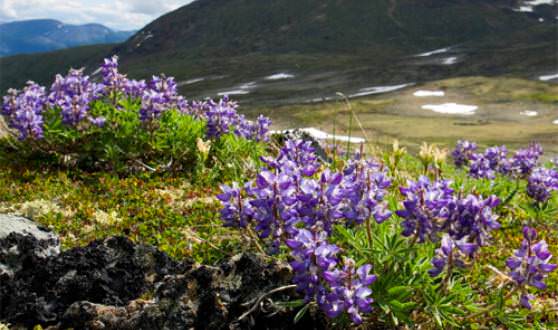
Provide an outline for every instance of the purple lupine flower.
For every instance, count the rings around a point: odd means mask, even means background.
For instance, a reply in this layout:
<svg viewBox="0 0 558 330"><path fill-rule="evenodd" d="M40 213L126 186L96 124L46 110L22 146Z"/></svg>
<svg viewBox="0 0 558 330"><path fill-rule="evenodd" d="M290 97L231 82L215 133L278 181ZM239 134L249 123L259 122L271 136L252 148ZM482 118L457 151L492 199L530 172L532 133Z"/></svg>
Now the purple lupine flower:
<svg viewBox="0 0 558 330"><path fill-rule="evenodd" d="M159 76L153 76L151 81L148 83L147 88L143 90L140 112L140 118L143 122L155 120L160 117L163 112L173 109L175 109L183 113L187 110L188 104L186 100L177 93L177 85L173 77ZM140 90L144 88L143 82L138 82L134 85L128 86L130 93L136 93L134 89Z"/></svg>
<svg viewBox="0 0 558 330"><path fill-rule="evenodd" d="M105 58L104 62L101 66L101 71L103 82L109 93L112 92L121 92L124 90L127 83L127 79L125 75L119 73L118 66L118 56L115 55L110 58Z"/></svg>
<svg viewBox="0 0 558 330"><path fill-rule="evenodd" d="M363 205L371 210L367 217L376 216L376 221L381 222L387 218L388 209L378 211L378 205L382 204L387 189L390 183L378 163L356 159L343 173L333 171L327 168L320 171L321 165L310 143L300 140L287 140L276 159L263 159L267 167L261 170L254 181L245 185L242 191L236 186L222 186L223 193L218 196L222 203L221 217L227 226L242 228L253 223L260 237L271 239L271 252L278 252L281 243L285 243L291 252L294 281L299 291L303 293L306 301L316 300L323 311L331 318L346 312L356 324L362 322L362 313L370 313L372 302L370 284L375 280L375 276L370 274L371 266L366 265L356 268L353 260L345 259L345 265L340 269L338 265L340 248L328 241L334 223L349 219L346 215L346 207L352 205Z"/></svg>
<svg viewBox="0 0 558 330"><path fill-rule="evenodd" d="M57 75L54 82L51 87L48 100L51 107L58 107L62 116L62 122L67 125L72 126L76 126L81 122L89 117L90 106L92 102L103 97L104 89L104 85L91 82L89 76L83 75L83 69L77 70L71 68L67 76Z"/></svg>
<svg viewBox="0 0 558 330"><path fill-rule="evenodd" d="M495 179L496 173L493 168L490 167L490 161L483 156L485 155L476 153L471 156L471 159L469 169L469 175L474 178L482 178Z"/></svg>
<svg viewBox="0 0 558 330"><path fill-rule="evenodd" d="M242 115L237 112L238 104L227 97L229 96L224 96L221 100L217 101L209 99L205 101L194 101L189 104L185 101L179 108L183 113L188 114L196 118L207 121L207 138L218 138L222 135L232 132L236 135L250 140L259 141L269 141L269 128L271 124L271 120L264 116L260 115L255 122L248 120Z"/></svg>
<svg viewBox="0 0 558 330"><path fill-rule="evenodd" d="M354 324L362 324L362 318L361 313L370 313L372 310L372 304L374 300L370 297L372 290L368 287L376 280L376 276L370 273L372 266L368 264L363 265L357 269L354 260L346 258L342 269L329 270L324 272L324 276L330 287L330 293L322 298L319 304L329 317L335 317L344 311L348 313Z"/></svg>
<svg viewBox="0 0 558 330"><path fill-rule="evenodd" d="M259 115L256 120L256 126L257 128L256 133L254 139L257 141L261 141L268 142L269 140L269 130L272 123L271 119L262 115Z"/></svg>
<svg viewBox="0 0 558 330"><path fill-rule="evenodd" d="M242 198L240 189L235 182L232 187L225 185L221 186L222 193L216 196L221 202L223 206L221 210L221 218L223 221L225 227L241 228L245 228L248 224L253 214L251 206L249 202Z"/></svg>
<svg viewBox="0 0 558 330"><path fill-rule="evenodd" d="M344 198L344 190L342 186L343 175L327 169L321 173L319 181L311 178L300 178L300 184L297 188L297 197L298 203L295 205L296 213L300 221L309 227L315 227L330 234L333 226L337 221L343 217L342 206L342 202Z"/></svg>
<svg viewBox="0 0 558 330"><path fill-rule="evenodd" d="M337 254L341 251L336 245L328 243L326 232L304 229L299 229L292 239L286 240L286 244L291 250L292 261L290 263L293 269L294 274L293 281L297 286L297 290L305 295L305 300L310 301L320 294L326 294L322 286L324 272L332 270L336 267L338 260Z"/></svg>
<svg viewBox="0 0 558 330"><path fill-rule="evenodd" d="M12 115L18 108L18 90L11 88L7 90L7 95L3 96L2 113L3 115L8 117Z"/></svg>
<svg viewBox="0 0 558 330"><path fill-rule="evenodd" d="M450 182L445 180L432 182L425 176L421 176L416 182L408 180L407 187L401 187L400 191L405 197L403 204L403 209L396 211L397 215L404 219L402 223L404 236L414 236L418 238L420 242L424 242L427 238L436 242L438 232L450 216L449 209L450 202L453 200L453 191L449 186Z"/></svg>
<svg viewBox="0 0 558 330"><path fill-rule="evenodd" d="M237 122L235 132L236 135L248 139L256 141L268 141L269 139L268 134L271 123L270 119L262 115L259 116L255 122L246 119L244 115L237 115Z"/></svg>
<svg viewBox="0 0 558 330"><path fill-rule="evenodd" d="M106 118L101 116L102 117L88 117L89 122L96 126L100 128L104 127L104 126L106 122Z"/></svg>
<svg viewBox="0 0 558 330"><path fill-rule="evenodd" d="M344 216L350 221L359 224L363 223L367 219L373 217L377 223L381 223L388 219L392 214L388 209L385 197L387 194L387 189L392 185L386 173L379 164L371 159L367 160L355 158L350 161L344 172L345 176L343 182L345 189L348 202L344 208Z"/></svg>
<svg viewBox="0 0 558 330"><path fill-rule="evenodd" d="M507 154L507 148L504 146L496 147L487 148L483 154L474 153L470 157L469 173L471 177L478 178L494 179L497 173L508 174L510 170L510 164L508 159L506 158Z"/></svg>
<svg viewBox="0 0 558 330"><path fill-rule="evenodd" d="M192 116L197 119L201 119L205 120L206 118L206 114L209 109L210 105L208 105L212 102L206 101L192 101L187 108L185 112L186 113Z"/></svg>
<svg viewBox="0 0 558 330"><path fill-rule="evenodd" d="M149 90L144 91L142 98L141 107L139 112L141 121L144 122L150 121L156 119L160 117L162 113L168 109L168 104L166 103L164 94L151 89L147 89Z"/></svg>
<svg viewBox="0 0 558 330"><path fill-rule="evenodd" d="M165 99L170 100L174 99L177 95L177 85L175 81L174 77L167 77L163 75L161 76L152 76L152 80L149 83L148 87L153 90L164 95Z"/></svg>
<svg viewBox="0 0 558 330"><path fill-rule="evenodd" d="M291 168L291 171L296 169L305 176L313 176L320 168L321 164L315 152L315 149L310 141L305 141L300 139L298 140L287 140L283 148L281 148L279 156L275 159L261 158L269 167L274 168L284 167Z"/></svg>
<svg viewBox="0 0 558 330"><path fill-rule="evenodd" d="M541 168L535 168L531 174L528 179L527 194L536 201L541 203L545 203L550 199L552 192L558 190L558 171L553 169Z"/></svg>
<svg viewBox="0 0 558 330"><path fill-rule="evenodd" d="M448 233L443 235L440 248L436 249L436 254L431 263L432 263L433 268L427 272L430 276L435 277L442 273L445 268L449 266L453 267L454 266L464 268L465 264L462 257L472 257L475 252L478 248L477 244L466 242L464 239L460 240L453 240Z"/></svg>
<svg viewBox="0 0 558 330"><path fill-rule="evenodd" d="M238 122L237 103L229 100L225 95L219 102L214 102L213 100L209 100L207 104L207 110L205 114L207 122L207 136L210 138L217 138L230 132Z"/></svg>
<svg viewBox="0 0 558 330"><path fill-rule="evenodd" d="M147 83L143 80L139 80L127 79L124 81L123 90L124 94L130 97L135 98L141 98L146 90L147 90Z"/></svg>
<svg viewBox="0 0 558 330"><path fill-rule="evenodd" d="M530 175L530 174L537 165L540 158L543 154L543 148L538 144L532 144L527 148L518 150L510 160L511 172L515 175L519 177L526 177Z"/></svg>
<svg viewBox="0 0 558 330"><path fill-rule="evenodd" d="M548 274L556 269L558 265L550 263L552 255L548 249L548 245L544 240L534 243L537 237L537 233L535 229L528 227L523 227L523 234L524 238L519 249L515 251L514 255L507 259L506 264L510 271L510 276L521 290L520 304L524 307L530 309L532 304L529 302L535 298L526 292L526 286L530 286L542 290L546 289L546 285L544 281Z"/></svg>
<svg viewBox="0 0 558 330"><path fill-rule="evenodd" d="M8 126L19 131L19 139L24 140L28 138L35 139L39 139L43 138L43 118L42 114L45 110L47 99L45 88L31 81L30 80L21 92L13 89L8 91L8 95L4 97L4 101L2 113L6 118Z"/></svg>
<svg viewBox="0 0 558 330"><path fill-rule="evenodd" d="M281 241L293 234L295 230L294 226L299 219L291 211L292 207L297 201L296 190L293 181L293 177L285 173L275 173L265 170L258 174L255 182L255 186L250 188L249 192L254 198L249 202L253 208L253 217L256 224L255 228L261 238L272 237L272 252L277 251Z"/></svg>
<svg viewBox="0 0 558 330"><path fill-rule="evenodd" d="M501 228L501 224L497 221L498 217L493 211L500 203L499 199L493 195L485 199L481 196L469 195L464 198L456 199L451 202L449 207L451 215L446 223L446 228L443 228L456 240L460 240L464 239L479 246L484 246L490 237L489 231Z"/></svg>
<svg viewBox="0 0 558 330"><path fill-rule="evenodd" d="M459 140L457 143L455 148L452 154L456 167L462 167L468 165L472 158L472 155L476 152L477 148L476 143L464 140Z"/></svg>

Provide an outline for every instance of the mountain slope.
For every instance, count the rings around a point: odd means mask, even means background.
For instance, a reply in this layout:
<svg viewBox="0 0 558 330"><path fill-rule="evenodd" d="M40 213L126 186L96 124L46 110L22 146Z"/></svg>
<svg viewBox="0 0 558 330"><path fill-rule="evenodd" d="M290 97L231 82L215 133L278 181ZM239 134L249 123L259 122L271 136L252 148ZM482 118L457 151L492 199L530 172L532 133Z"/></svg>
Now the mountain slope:
<svg viewBox="0 0 558 330"><path fill-rule="evenodd" d="M124 41L134 33L131 31L114 31L100 24L72 25L65 24L56 20L45 19L41 20L30 20L13 22L0 24L0 56L7 56L17 54L32 53L48 51L78 46L97 44L116 43Z"/></svg>
<svg viewBox="0 0 558 330"><path fill-rule="evenodd" d="M176 77L184 93L196 98L228 93L246 102L271 103L306 102L317 99L327 99L339 91L352 95L364 94L373 87L409 84L458 76L484 75L535 78L556 69L556 21L547 19L540 23L538 13L518 11L516 0L287 0L199 0L163 16L148 25L124 43L103 55L120 55L123 71L136 78L144 78L162 72ZM0 58L0 69L33 60L23 57ZM82 62L91 71L103 58L96 52ZM39 74L30 77L44 83L50 82L51 77ZM25 78L8 76L17 87L23 84ZM8 87L2 78L0 85L2 90ZM61 72L67 67L55 67ZM38 64L33 67L40 72Z"/></svg>
<svg viewBox="0 0 558 330"><path fill-rule="evenodd" d="M148 25L118 49L121 53L134 55L155 54L167 51L178 54L182 51L224 56L237 55L254 52L273 53L295 52L300 53L322 52L351 53L369 50L378 46L391 47L410 52L484 39L488 36L496 38L530 28L535 22L525 15L515 12L507 5L509 1L487 0L311 0L304 1L289 0L200 0L163 16Z"/></svg>

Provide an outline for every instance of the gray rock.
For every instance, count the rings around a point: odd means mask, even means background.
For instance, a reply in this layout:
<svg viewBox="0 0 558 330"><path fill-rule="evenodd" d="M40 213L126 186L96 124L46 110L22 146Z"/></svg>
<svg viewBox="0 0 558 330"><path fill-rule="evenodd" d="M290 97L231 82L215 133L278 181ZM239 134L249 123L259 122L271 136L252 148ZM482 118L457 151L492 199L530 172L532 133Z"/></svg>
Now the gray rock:
<svg viewBox="0 0 558 330"><path fill-rule="evenodd" d="M60 254L60 245L58 236L45 228L28 219L21 217L12 215L0 214L0 276L5 275L12 277L16 272L20 270L25 259L23 255L27 256L32 255L38 259L42 259ZM33 237L34 244L27 246L26 251L20 251L21 239Z"/></svg>

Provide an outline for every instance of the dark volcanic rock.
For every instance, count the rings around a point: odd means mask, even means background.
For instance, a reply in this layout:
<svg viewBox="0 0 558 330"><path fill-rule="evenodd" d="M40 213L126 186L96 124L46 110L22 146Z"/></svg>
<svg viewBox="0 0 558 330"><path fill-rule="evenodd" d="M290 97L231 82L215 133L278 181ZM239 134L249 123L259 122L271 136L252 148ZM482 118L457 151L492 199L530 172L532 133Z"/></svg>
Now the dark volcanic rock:
<svg viewBox="0 0 558 330"><path fill-rule="evenodd" d="M37 324L55 324L73 302L84 300L109 305L122 306L153 288L155 283L168 274L186 267L173 262L163 253L152 247L134 244L126 238L118 237L92 243L86 247L73 249L54 256L42 256L26 253L35 249L41 242L31 235L24 236L13 232L3 242L16 243L21 255L24 259L23 266L11 276L3 275L0 284L0 319L9 323L30 326Z"/></svg>
<svg viewBox="0 0 558 330"><path fill-rule="evenodd" d="M82 301L72 304L67 310L62 319L62 327L116 329L272 329L298 328L303 329L317 329L325 327L325 320L320 313L310 312L297 324L292 323L297 310L290 310L273 303L273 301L288 301L298 298L293 288L269 296L257 310L241 320L238 318L250 308L255 300L271 290L284 285L288 285L291 278L290 269L284 265L268 262L257 256L249 254L242 254L234 257L217 267L199 266L181 274L168 276L159 283L152 299L147 301L139 299L132 301L125 307L109 306Z"/></svg>
<svg viewBox="0 0 558 330"><path fill-rule="evenodd" d="M278 144L282 146L288 140L298 140L309 141L315 150L315 154L324 162L331 162L332 160L327 154L319 140L316 139L306 132L302 131L299 129L293 129L291 130L287 130L274 134L273 133L273 137Z"/></svg>
<svg viewBox="0 0 558 330"><path fill-rule="evenodd" d="M12 233L0 240L0 261L4 262L7 247L20 252L11 256L18 260L20 267L14 268L13 274L3 273L0 277L0 322L8 323L29 328L37 324L56 329L74 328L79 329L243 329L324 328L325 322L322 313L310 310L296 326L293 321L297 311L275 303L301 299L292 287L267 295L268 291L291 284L291 269L285 264L273 262L253 254L244 254L233 257L217 266L196 265L187 261L179 263L171 260L163 253L150 246L138 245L121 236L93 242L85 247L73 249L57 254L34 253L41 250L43 242L30 234ZM253 311L241 318L261 296L265 296Z"/></svg>

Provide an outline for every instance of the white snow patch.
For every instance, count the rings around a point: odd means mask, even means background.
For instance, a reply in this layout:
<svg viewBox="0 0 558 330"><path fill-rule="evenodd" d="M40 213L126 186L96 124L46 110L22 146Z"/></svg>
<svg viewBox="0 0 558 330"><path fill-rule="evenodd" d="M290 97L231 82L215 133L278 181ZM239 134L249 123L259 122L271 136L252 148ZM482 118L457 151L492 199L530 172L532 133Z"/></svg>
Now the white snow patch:
<svg viewBox="0 0 558 330"><path fill-rule="evenodd" d="M353 98L363 96L377 94L386 93L401 89L411 85L412 84L399 84L401 85L381 86L377 86L364 88L360 89L357 93L349 95L349 98Z"/></svg>
<svg viewBox="0 0 558 330"><path fill-rule="evenodd" d="M245 83L239 86L239 88L243 90L248 89L252 89L256 87L257 87L257 83L255 82L247 82L249 83Z"/></svg>
<svg viewBox="0 0 558 330"><path fill-rule="evenodd" d="M549 5L553 4L555 0L529 0L531 1L526 1L526 4L533 6L536 6L545 4L549 4Z"/></svg>
<svg viewBox="0 0 558 330"><path fill-rule="evenodd" d="M195 78L184 81L178 83L179 86L188 85L194 84L206 80L206 78L202 77L200 78Z"/></svg>
<svg viewBox="0 0 558 330"><path fill-rule="evenodd" d="M432 96L437 97L441 97L445 96L445 92L443 91L439 91L421 90L416 90L413 95L417 97L430 97Z"/></svg>
<svg viewBox="0 0 558 330"><path fill-rule="evenodd" d="M479 106L472 105L465 105L453 103L443 103L445 104L433 105L422 105L422 109L430 110L438 113L449 114L470 115L474 115Z"/></svg>
<svg viewBox="0 0 558 330"><path fill-rule="evenodd" d="M427 52L421 53L414 56L418 57L426 57L434 55L448 52L450 49L450 47L446 47L448 48L443 48Z"/></svg>
<svg viewBox="0 0 558 330"><path fill-rule="evenodd" d="M136 48L138 48L147 40L154 37L154 36L150 30L149 32L148 30L147 35L144 36L142 40L141 40L136 44Z"/></svg>
<svg viewBox="0 0 558 330"><path fill-rule="evenodd" d="M295 75L287 73L278 73L266 77L263 79L268 80L275 80L290 79L295 77Z"/></svg>
<svg viewBox="0 0 558 330"><path fill-rule="evenodd" d="M302 128L298 129L298 130L306 133L316 139L321 140L331 140L335 139L336 141L353 143L358 144L365 143L366 141L364 138L349 136L330 134L313 127L306 128ZM284 133L293 130L285 130L283 131L273 131L270 133Z"/></svg>
<svg viewBox="0 0 558 330"><path fill-rule="evenodd" d="M538 116L538 112L537 111L533 111L527 110L526 111L522 111L521 110L520 115L531 117Z"/></svg>
<svg viewBox="0 0 558 330"><path fill-rule="evenodd" d="M555 74L547 75L540 76L539 79L539 80L544 81L548 81L556 79L558 79L558 73Z"/></svg>
<svg viewBox="0 0 558 330"><path fill-rule="evenodd" d="M250 93L249 91L238 89L240 90L233 90L220 92L216 95L221 96L240 95L245 95Z"/></svg>
<svg viewBox="0 0 558 330"><path fill-rule="evenodd" d="M513 10L517 12L533 12L533 6L527 5L529 6L519 6L518 8L514 9Z"/></svg>
<svg viewBox="0 0 558 330"><path fill-rule="evenodd" d="M524 1L523 5L518 8L512 10L519 12L533 12L535 7L537 6L546 4L551 5L553 4L555 0L532 0L528 1Z"/></svg>
<svg viewBox="0 0 558 330"><path fill-rule="evenodd" d="M447 57L449 58L444 58L441 63L444 65L452 65L457 63L458 61L458 57Z"/></svg>

